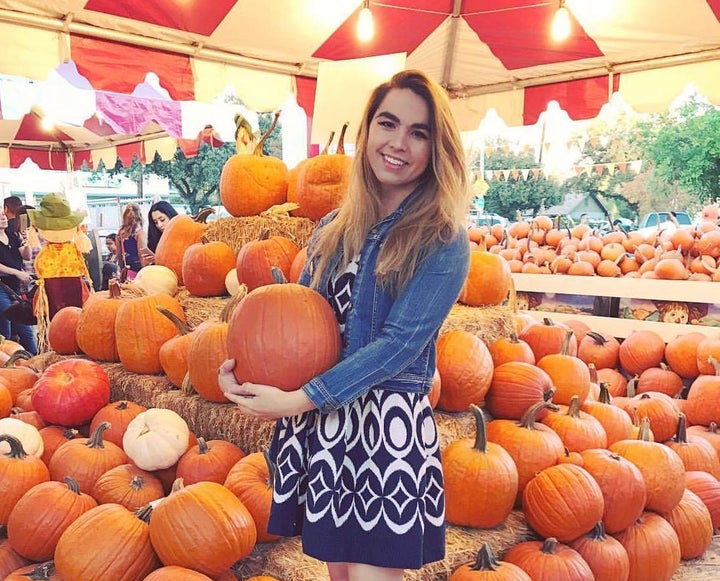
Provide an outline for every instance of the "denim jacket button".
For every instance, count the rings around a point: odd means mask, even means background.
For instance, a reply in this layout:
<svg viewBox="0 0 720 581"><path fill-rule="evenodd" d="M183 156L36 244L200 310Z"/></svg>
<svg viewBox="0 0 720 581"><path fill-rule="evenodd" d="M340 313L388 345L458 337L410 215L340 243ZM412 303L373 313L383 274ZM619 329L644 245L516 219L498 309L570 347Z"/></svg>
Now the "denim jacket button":
<svg viewBox="0 0 720 581"><path fill-rule="evenodd" d="M353 309L353 304L351 303L349 303L347 307L347 310L350 311Z"/></svg>
<svg viewBox="0 0 720 581"><path fill-rule="evenodd" d="M322 408L324 412L329 412L333 411L333 408L331 404L329 403L325 403Z"/></svg>

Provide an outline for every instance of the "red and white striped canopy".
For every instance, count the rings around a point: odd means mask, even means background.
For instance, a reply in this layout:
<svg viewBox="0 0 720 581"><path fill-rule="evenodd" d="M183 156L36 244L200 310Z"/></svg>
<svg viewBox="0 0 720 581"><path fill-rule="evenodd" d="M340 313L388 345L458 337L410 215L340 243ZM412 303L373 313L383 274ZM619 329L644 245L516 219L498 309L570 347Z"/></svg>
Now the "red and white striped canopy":
<svg viewBox="0 0 720 581"><path fill-rule="evenodd" d="M570 38L558 44L550 39L549 28L559 0L369 0L375 23L375 37L365 44L357 39L355 31L361 0L69 0L0 0L0 29L4 47L0 54L0 73L42 80L70 58L96 91L130 94L153 71L172 100L210 102L230 84L249 108L264 112L275 108L293 93L311 118L314 114L315 96L321 64L404 52L406 68L422 69L442 83L451 95L455 114L462 129L474 129L492 106L509 125L532 124L553 99L575 119L592 118L615 91L638 111L663 110L690 81L715 103L720 101L720 0L566 0L571 16ZM338 127L346 112L339 111Z"/></svg>

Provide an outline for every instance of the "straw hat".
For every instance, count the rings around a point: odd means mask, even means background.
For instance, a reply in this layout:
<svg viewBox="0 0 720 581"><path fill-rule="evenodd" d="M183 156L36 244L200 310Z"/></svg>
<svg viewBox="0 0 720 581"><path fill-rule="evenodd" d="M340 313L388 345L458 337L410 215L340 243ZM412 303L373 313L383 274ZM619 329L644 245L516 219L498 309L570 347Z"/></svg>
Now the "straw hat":
<svg viewBox="0 0 720 581"><path fill-rule="evenodd" d="M85 217L85 212L72 212L66 199L57 194L47 194L42 199L40 203L40 210L27 210L31 222L38 230L45 231L63 231L73 229L80 225Z"/></svg>

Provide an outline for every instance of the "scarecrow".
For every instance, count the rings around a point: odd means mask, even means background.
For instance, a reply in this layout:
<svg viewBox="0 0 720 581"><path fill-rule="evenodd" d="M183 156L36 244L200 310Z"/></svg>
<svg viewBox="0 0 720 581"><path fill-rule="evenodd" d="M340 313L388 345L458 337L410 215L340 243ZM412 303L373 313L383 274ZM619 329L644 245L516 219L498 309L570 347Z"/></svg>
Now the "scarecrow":
<svg viewBox="0 0 720 581"><path fill-rule="evenodd" d="M251 125L243 115L239 113L236 113L234 119L236 127L235 138L237 153L244 153L253 154L257 143L258 133L253 131Z"/></svg>
<svg viewBox="0 0 720 581"><path fill-rule="evenodd" d="M68 203L63 197L57 194L48 194L40 201L40 209L28 210L30 222L44 242L34 261L35 270L38 278L35 296L35 313L38 323L38 348L40 352L47 350L47 328L52 317L62 308L68 306L81 307L91 290L87 282L91 279L83 255L91 250L91 242L79 228L85 216L84 212L72 212ZM31 228L28 242L34 247L40 246L39 240Z"/></svg>

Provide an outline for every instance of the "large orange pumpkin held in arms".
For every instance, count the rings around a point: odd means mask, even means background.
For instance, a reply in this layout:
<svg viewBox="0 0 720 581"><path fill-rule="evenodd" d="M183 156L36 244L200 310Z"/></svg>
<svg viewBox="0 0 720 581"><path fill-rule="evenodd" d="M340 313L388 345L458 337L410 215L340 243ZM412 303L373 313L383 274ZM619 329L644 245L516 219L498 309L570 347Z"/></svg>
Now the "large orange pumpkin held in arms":
<svg viewBox="0 0 720 581"><path fill-rule="evenodd" d="M331 307L319 293L312 289L293 283L279 283L259 287L249 293L234 310L230 319L227 340L228 357L236 360L234 374L239 383L248 382L271 385L287 391L296 390L312 378L333 366L339 359L341 351L341 340L338 325ZM272 268L277 281L285 280L277 268Z"/></svg>

